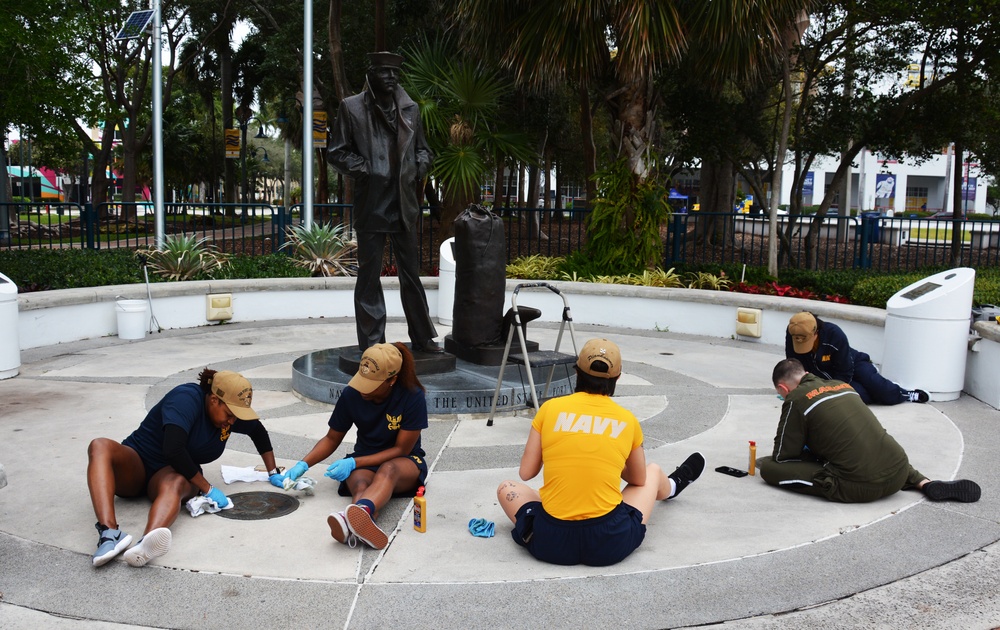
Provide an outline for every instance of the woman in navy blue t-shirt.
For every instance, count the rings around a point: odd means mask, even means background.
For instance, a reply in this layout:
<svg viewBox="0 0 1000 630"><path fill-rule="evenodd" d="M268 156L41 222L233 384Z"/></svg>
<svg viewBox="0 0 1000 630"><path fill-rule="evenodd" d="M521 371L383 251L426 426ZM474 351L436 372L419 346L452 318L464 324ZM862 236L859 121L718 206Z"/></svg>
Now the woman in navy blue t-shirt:
<svg viewBox="0 0 1000 630"><path fill-rule="evenodd" d="M200 466L217 459L222 455L232 431L248 435L261 455L272 483L281 487L282 478L277 469L268 433L251 407L253 388L247 379L235 372L205 369L199 375L199 383L189 383L173 388L149 412L138 428L120 443L108 438L95 438L88 447L88 485L98 523L99 543L92 560L95 566L104 565L128 546L133 538L121 530L115 516L114 497L148 496L152 501L143 538L123 555L130 565L139 567L168 551L173 537L169 529L179 512L181 503L201 492L221 507L229 506L229 498L205 479Z"/></svg>
<svg viewBox="0 0 1000 630"><path fill-rule="evenodd" d="M346 510L331 512L328 521L334 540L353 546L358 539L376 549L383 549L388 543L388 537L374 522L377 513L393 495L411 496L425 482L427 467L420 441L420 431L428 426L425 390L417 378L413 357L403 343L371 345L363 354L358 371L341 394L329 421L329 430L303 459L284 474L295 481L310 467L329 457L337 449L352 426L358 428L354 452L329 466L325 475L341 482L339 494L353 498Z"/></svg>

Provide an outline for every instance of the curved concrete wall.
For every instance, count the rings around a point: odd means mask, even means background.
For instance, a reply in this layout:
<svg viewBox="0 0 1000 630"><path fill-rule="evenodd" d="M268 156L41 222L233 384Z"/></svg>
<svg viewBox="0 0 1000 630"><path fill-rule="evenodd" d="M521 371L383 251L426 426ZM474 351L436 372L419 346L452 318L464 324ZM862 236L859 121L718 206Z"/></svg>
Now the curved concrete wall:
<svg viewBox="0 0 1000 630"><path fill-rule="evenodd" d="M791 314L805 309L842 327L855 347L866 350L877 364L882 362L885 311L881 309L783 297L688 289L675 289L568 282L552 282L567 298L574 323L645 329L736 339L736 311L740 306L762 310L762 333L760 338L738 337L748 343L783 345L785 327ZM353 316L354 278L298 278L292 279L236 280L158 283L150 285L153 313L163 329L215 325L206 319L207 294L232 294L233 322ZM20 349L27 349L83 339L117 334L116 299L146 299L146 285L136 284L31 293L18 296ZM995 376L1000 366L1000 325L977 323L976 330L983 337L970 350L965 391L995 407L1000 407L1000 385ZM543 321L560 322L564 302L548 289L519 290L518 304L541 309ZM389 317L403 317L396 278L383 278ZM423 278L432 316L438 317L438 278ZM506 305L515 287L522 281L508 280Z"/></svg>
<svg viewBox="0 0 1000 630"><path fill-rule="evenodd" d="M567 296L574 322L642 329L646 328L718 337L734 337L737 307L760 308L763 312L761 339L743 338L751 343L782 344L788 316L803 309L840 324L855 344L866 349L876 360L880 360L885 311L878 309L797 299L704 290L675 289L569 282L551 282ZM353 317L354 278L299 278L293 279L239 280L156 283L150 286L153 313L163 329L195 327L214 324L206 320L206 296L210 294L232 294L233 322L330 317ZM20 347L26 349L117 333L116 299L147 299L145 285L118 285L101 287L31 293L18 296ZM544 321L559 322L563 305L559 296L545 288L520 290L517 304L539 308ZM403 317L396 278L383 278L389 317ZM432 316L437 317L437 278L424 278ZM518 280L507 281L507 305Z"/></svg>

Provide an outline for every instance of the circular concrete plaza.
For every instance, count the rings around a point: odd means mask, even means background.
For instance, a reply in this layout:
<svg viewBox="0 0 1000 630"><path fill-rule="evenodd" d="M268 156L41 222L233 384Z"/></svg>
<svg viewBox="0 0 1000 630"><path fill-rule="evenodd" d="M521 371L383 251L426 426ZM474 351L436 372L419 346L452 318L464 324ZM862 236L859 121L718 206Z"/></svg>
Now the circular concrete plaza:
<svg viewBox="0 0 1000 630"><path fill-rule="evenodd" d="M393 499L378 519L391 538L386 550L352 549L331 540L325 516L348 505L318 464L306 474L317 479L316 492L287 515L257 521L181 513L174 525L172 550L141 570L117 560L99 569L90 565L97 538L86 482L87 445L93 437L124 438L169 388L194 379L202 366L242 371L255 385L254 403L268 428L279 464L292 465L325 433L331 406L299 397L291 388L291 364L304 353L352 344L353 321L328 319L229 325L167 331L132 342L109 337L23 351L20 376L0 382L0 458L9 482L0 492L0 627L313 628L387 628L414 625L442 628L665 628L720 625L729 628L990 628L1000 625L996 459L1000 432L997 411L966 395L953 402L873 408L879 419L906 449L914 466L932 478L972 477L984 487L979 504L929 503L917 492L904 492L868 505L842 505L774 490L756 477L733 478L712 471L718 465L746 468L750 439L769 452L780 405L768 381L780 347L657 331L578 326L577 342L606 335L621 345L625 369L615 398L642 420L647 458L670 472L692 451L702 451L709 464L704 476L676 499L656 505L642 547L619 565L602 569L542 565L514 544L494 493L499 482L514 477L531 419L530 411L506 412L487 428L485 414L436 415L421 438L431 464L427 495L427 533L413 531L410 500ZM261 462L248 438L235 434L222 458L204 468L208 479L228 492L277 491L264 482L223 484L221 466L249 467ZM148 500L117 500L120 526L138 541L145 524ZM495 538L473 537L466 527L472 517L496 522ZM529 331L542 347L552 347L557 327L542 324ZM405 337L405 323L392 319L386 335L391 341Z"/></svg>

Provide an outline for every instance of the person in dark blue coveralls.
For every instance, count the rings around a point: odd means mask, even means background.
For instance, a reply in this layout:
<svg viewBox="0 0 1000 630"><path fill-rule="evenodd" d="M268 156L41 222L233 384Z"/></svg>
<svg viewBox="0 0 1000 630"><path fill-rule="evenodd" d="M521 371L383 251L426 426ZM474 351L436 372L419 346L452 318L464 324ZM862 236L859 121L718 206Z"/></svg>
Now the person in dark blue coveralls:
<svg viewBox="0 0 1000 630"><path fill-rule="evenodd" d="M358 430L353 452L327 467L325 475L340 482L339 495L352 497L352 502L344 511L334 511L328 518L332 538L353 547L358 539L377 550L388 545L388 536L374 523L378 512L392 496L413 496L416 489L425 484L427 465L420 442L421 430L428 426L425 390L416 376L414 360L405 344L398 342L393 344L376 344L365 350L356 373L342 392L329 421L329 429L304 458L286 472L284 476L295 481L310 467L329 457L337 449L352 426Z"/></svg>
<svg viewBox="0 0 1000 630"><path fill-rule="evenodd" d="M143 538L123 555L130 566L140 567L169 551L172 536L169 526L175 521L182 503L200 492L221 507L229 506L230 501L223 492L211 485L202 474L201 465L217 460L225 449L232 432L248 434L261 456L272 484L281 487L281 476L276 466L268 433L251 406L253 391L249 381L237 372L211 370L206 368L199 375L199 382L181 385L172 389L149 412L138 428L120 443L107 438L95 438L89 445L87 478L99 534L98 548L93 557L94 566L104 565L129 546L133 538L121 530L115 516L114 497L148 496L152 501Z"/></svg>
<svg viewBox="0 0 1000 630"><path fill-rule="evenodd" d="M904 402L926 403L929 399L927 392L919 389L908 390L880 375L868 354L852 348L843 330L835 324L821 320L811 313L803 311L796 314L790 319L785 335L785 354L787 359L796 358L808 372L824 379L841 381L849 384L858 393L865 404L895 405Z"/></svg>

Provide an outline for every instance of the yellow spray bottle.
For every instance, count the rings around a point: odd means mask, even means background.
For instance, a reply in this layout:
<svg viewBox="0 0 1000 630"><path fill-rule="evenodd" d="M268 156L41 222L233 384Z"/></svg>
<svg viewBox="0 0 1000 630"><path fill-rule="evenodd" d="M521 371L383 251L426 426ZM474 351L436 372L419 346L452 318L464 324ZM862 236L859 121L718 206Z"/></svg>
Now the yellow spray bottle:
<svg viewBox="0 0 1000 630"><path fill-rule="evenodd" d="M414 529L419 532L426 532L427 523L426 522L426 499L424 498L425 486L420 486L417 491L414 500L413 513Z"/></svg>
<svg viewBox="0 0 1000 630"><path fill-rule="evenodd" d="M756 445L755 441L749 441L749 457L748 472L750 476L755 476L756 458Z"/></svg>

